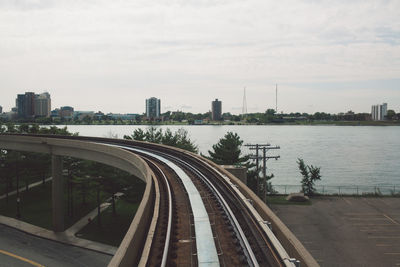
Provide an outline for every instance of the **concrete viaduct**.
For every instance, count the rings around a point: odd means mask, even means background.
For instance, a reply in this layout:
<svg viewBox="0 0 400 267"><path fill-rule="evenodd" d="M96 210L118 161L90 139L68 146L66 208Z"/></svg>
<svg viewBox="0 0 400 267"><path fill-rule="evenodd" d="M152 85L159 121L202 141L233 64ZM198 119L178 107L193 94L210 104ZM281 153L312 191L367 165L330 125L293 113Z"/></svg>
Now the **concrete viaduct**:
<svg viewBox="0 0 400 267"><path fill-rule="evenodd" d="M138 262L138 258L149 253L149 248L143 247L146 242L154 234L154 230L142 231L150 225L156 226L155 219L157 200L159 193L154 173L146 162L139 156L120 148L102 144L97 139L85 138L88 140L61 139L54 137L14 135L0 135L0 148L12 150L45 153L50 154L52 158L52 196L53 228L55 232L64 231L63 195L62 164L62 157L66 156L95 161L121 169L143 180L146 184L145 192L135 217L131 225L109 266L131 266L133 262ZM225 170L210 162L208 162L232 180L247 199L251 199L252 205L262 218L271 222L275 230L275 234L284 248L302 262L302 266L318 266L315 260L298 240L270 209L249 189L238 179ZM200 156L181 150L177 151L187 154L194 158Z"/></svg>

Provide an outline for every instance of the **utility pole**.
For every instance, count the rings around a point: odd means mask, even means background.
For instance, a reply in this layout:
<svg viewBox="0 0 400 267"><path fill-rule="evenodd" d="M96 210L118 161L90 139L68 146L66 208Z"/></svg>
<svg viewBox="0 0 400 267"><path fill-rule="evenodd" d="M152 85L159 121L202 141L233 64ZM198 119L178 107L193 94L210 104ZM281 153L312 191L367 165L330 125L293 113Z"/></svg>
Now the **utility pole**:
<svg viewBox="0 0 400 267"><path fill-rule="evenodd" d="M266 144L247 144L243 146L249 147L250 150L255 150L255 155L250 155L250 159L255 159L256 161L256 172L257 176L256 185L256 194L259 196L260 187L258 174L259 172L259 160L262 159L263 164L262 168L263 174L263 180L262 184L263 188L263 195L262 197L265 203L266 199L266 179L267 177L266 172L267 168L266 163L267 160L272 158L277 160L281 156L267 156L267 154L268 150L273 149L280 149L280 147L278 146L272 146L268 143ZM262 150L262 156L259 155L259 150Z"/></svg>

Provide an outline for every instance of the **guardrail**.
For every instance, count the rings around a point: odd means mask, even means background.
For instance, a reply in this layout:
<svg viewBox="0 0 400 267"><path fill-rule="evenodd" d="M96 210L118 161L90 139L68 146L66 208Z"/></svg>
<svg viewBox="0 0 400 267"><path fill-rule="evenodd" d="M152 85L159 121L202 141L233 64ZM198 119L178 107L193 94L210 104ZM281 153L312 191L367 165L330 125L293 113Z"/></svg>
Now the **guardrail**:
<svg viewBox="0 0 400 267"><path fill-rule="evenodd" d="M400 196L400 185L379 185L373 186L351 185L316 185L315 188L317 194L326 195L365 195ZM301 185L272 185L272 192L275 192L279 194L287 194L300 192L302 188Z"/></svg>

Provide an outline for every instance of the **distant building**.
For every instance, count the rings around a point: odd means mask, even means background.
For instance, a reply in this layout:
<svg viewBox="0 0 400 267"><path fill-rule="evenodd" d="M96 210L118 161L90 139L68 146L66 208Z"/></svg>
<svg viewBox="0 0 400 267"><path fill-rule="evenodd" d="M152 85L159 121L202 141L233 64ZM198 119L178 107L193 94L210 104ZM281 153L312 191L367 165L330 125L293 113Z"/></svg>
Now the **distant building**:
<svg viewBox="0 0 400 267"><path fill-rule="evenodd" d="M16 104L18 117L27 119L32 118L35 116L34 105L35 107L35 93L31 92L27 92L24 94L19 94L17 95Z"/></svg>
<svg viewBox="0 0 400 267"><path fill-rule="evenodd" d="M0 115L3 111L2 110L2 106L0 106Z"/></svg>
<svg viewBox="0 0 400 267"><path fill-rule="evenodd" d="M105 115L111 119L118 120L118 119L125 120L135 120L138 115L139 114L125 114L107 113L109 114Z"/></svg>
<svg viewBox="0 0 400 267"><path fill-rule="evenodd" d="M23 94L18 94L16 100L16 102L17 116L21 118L25 117L25 95Z"/></svg>
<svg viewBox="0 0 400 267"><path fill-rule="evenodd" d="M61 107L59 111L59 115L61 118L72 119L74 114L74 108L70 106L64 106L62 107Z"/></svg>
<svg viewBox="0 0 400 267"><path fill-rule="evenodd" d="M106 118L106 116L103 112L99 111L94 114L94 119L97 120L103 120L101 119Z"/></svg>
<svg viewBox="0 0 400 267"><path fill-rule="evenodd" d="M50 117L51 113L51 101L50 94L46 92L38 95L35 95L34 110L34 115L37 117Z"/></svg>
<svg viewBox="0 0 400 267"><path fill-rule="evenodd" d="M15 120L17 115L18 114L14 111L9 111L11 112L5 112L0 114L0 118L8 120Z"/></svg>
<svg viewBox="0 0 400 267"><path fill-rule="evenodd" d="M17 114L18 118L22 118L29 119L36 117L49 117L51 114L51 103L50 94L46 92L38 95L32 92L25 92L25 94L17 94L16 104Z"/></svg>
<svg viewBox="0 0 400 267"><path fill-rule="evenodd" d="M152 97L148 99L146 99L146 117L151 119L158 118L156 119L160 118L160 112L161 114L160 105L160 99L154 98L156 97Z"/></svg>
<svg viewBox="0 0 400 267"><path fill-rule="evenodd" d="M387 115L387 103L383 103L382 105L378 104L377 105L373 105L371 109L371 114L372 120L377 121L385 120L385 116Z"/></svg>
<svg viewBox="0 0 400 267"><path fill-rule="evenodd" d="M50 117L55 118L61 117L60 116L60 110L61 109L57 108L53 110L52 109L50 116Z"/></svg>
<svg viewBox="0 0 400 267"><path fill-rule="evenodd" d="M222 118L222 102L217 99L214 100L216 101L212 101L212 120L216 121L217 120L221 120Z"/></svg>
<svg viewBox="0 0 400 267"><path fill-rule="evenodd" d="M92 119L94 118L94 116L95 112L93 111L74 111L74 119L81 120L82 120L86 117L88 117Z"/></svg>

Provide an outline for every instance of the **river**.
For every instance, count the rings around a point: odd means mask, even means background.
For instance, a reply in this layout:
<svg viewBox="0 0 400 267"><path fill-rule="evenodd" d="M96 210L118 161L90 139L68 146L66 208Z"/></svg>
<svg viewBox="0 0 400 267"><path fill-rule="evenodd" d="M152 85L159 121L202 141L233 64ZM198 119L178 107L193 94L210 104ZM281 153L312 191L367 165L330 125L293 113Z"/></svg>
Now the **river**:
<svg viewBox="0 0 400 267"><path fill-rule="evenodd" d="M236 132L246 144L264 143L280 146L280 150L269 150L268 155L280 155L279 160L267 160L268 171L276 176L270 181L276 185L300 185L301 176L296 162L298 158L302 158L308 164L321 167L322 180L317 182L318 185L341 186L367 186L400 185L400 127L394 126L385 127L373 126L280 126L261 125L259 126L239 125L230 126L226 125L218 126L169 126L157 126L163 129L169 128L173 131L183 128L187 130L191 139L197 144L200 152L208 155L207 151L228 131ZM79 132L79 135L86 136L108 137L115 136L119 138L133 133L134 129L140 128L144 129L148 126L116 125L69 125L68 130L72 132ZM242 148L243 153L249 153L248 149Z"/></svg>

